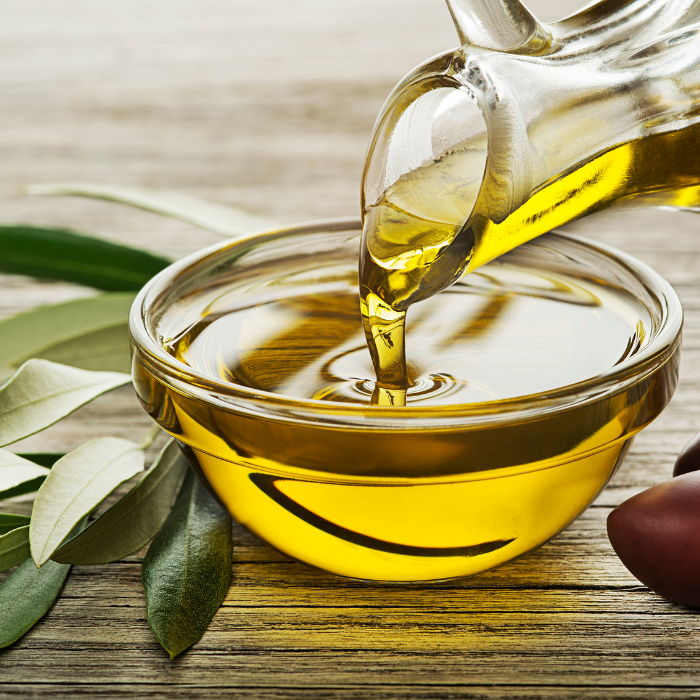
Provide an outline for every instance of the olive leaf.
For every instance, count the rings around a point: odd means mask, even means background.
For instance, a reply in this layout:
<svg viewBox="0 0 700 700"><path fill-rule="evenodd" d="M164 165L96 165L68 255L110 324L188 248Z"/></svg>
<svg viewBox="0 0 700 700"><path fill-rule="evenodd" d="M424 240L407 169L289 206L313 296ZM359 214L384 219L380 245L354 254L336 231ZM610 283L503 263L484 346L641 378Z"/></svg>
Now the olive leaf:
<svg viewBox="0 0 700 700"><path fill-rule="evenodd" d="M61 458L66 455L64 453L18 453L20 457L40 465L49 469Z"/></svg>
<svg viewBox="0 0 700 700"><path fill-rule="evenodd" d="M46 614L58 595L70 570L71 566L49 562L41 569L36 568L33 561L29 558L0 585L0 648L6 647L18 640Z"/></svg>
<svg viewBox="0 0 700 700"><path fill-rule="evenodd" d="M0 500L5 500L37 492L46 478L42 476L32 480L24 482L13 488L4 491L0 491Z"/></svg>
<svg viewBox="0 0 700 700"><path fill-rule="evenodd" d="M12 530L29 524L30 518L26 516L6 513L0 513L0 535L6 534Z"/></svg>
<svg viewBox="0 0 700 700"><path fill-rule="evenodd" d="M37 566L42 566L51 556L79 521L87 515L117 487L144 469L144 451L136 444L127 440L107 437L89 441L57 462L39 490L33 508L30 529L31 554Z"/></svg>
<svg viewBox="0 0 700 700"><path fill-rule="evenodd" d="M0 586L0 648L6 647L18 640L46 614L58 595L70 570L71 566L49 562L42 569L37 569L29 557Z"/></svg>
<svg viewBox="0 0 700 700"><path fill-rule="evenodd" d="M42 358L85 369L106 370L126 366L121 358L129 351L127 326L129 311L135 297L133 293L114 292L53 305L41 306L0 321L0 337L4 341L0 345L0 380L10 377L22 363L31 358ZM115 344L115 349L105 352L104 344L107 339ZM109 355L119 354L119 363L112 361ZM114 334L123 333L123 339Z"/></svg>
<svg viewBox="0 0 700 700"><path fill-rule="evenodd" d="M107 372L93 372L65 366L44 360L29 360L17 372L10 381L0 389L0 446L6 445L43 430L103 393L130 382L132 378L126 374Z"/></svg>
<svg viewBox="0 0 700 700"><path fill-rule="evenodd" d="M137 291L158 272L170 265L171 261L144 251L63 229L37 227L25 225L0 225L0 272L71 282L107 291Z"/></svg>
<svg viewBox="0 0 700 700"><path fill-rule="evenodd" d="M108 371L130 373L131 369L131 355L130 338L127 323L121 323L114 326L101 329L67 341L54 345L34 354L33 357L92 371Z"/></svg>
<svg viewBox="0 0 700 700"><path fill-rule="evenodd" d="M59 185L52 184L31 186L25 189L26 193L32 195L75 195L112 201L133 206L184 221L221 235L232 237L273 228L278 225L274 221L227 206L198 199L176 193L159 191L136 187L106 184L102 185L75 183Z"/></svg>
<svg viewBox="0 0 700 700"><path fill-rule="evenodd" d="M50 472L49 468L44 467L6 450L0 450L0 499L12 497L26 493L30 493L37 490Z"/></svg>
<svg viewBox="0 0 700 700"><path fill-rule="evenodd" d="M59 564L51 561L47 562L41 569L37 568L31 558L27 558L0 586L0 648L6 647L18 640L46 614L59 594L71 567L70 565ZM79 532L85 525L85 519L76 528L75 532Z"/></svg>
<svg viewBox="0 0 700 700"><path fill-rule="evenodd" d="M66 542L51 556L52 560L63 563L90 565L107 563L120 560L145 546L158 532L167 518L187 464L175 440L170 440L163 449L154 464L132 490L79 534Z"/></svg>
<svg viewBox="0 0 700 700"><path fill-rule="evenodd" d="M40 488L46 477L46 473L43 473L35 478L24 481L15 486L5 490L0 489L0 500L3 500L36 492ZM24 453L24 454L15 455L38 465L50 469L56 461L65 455L62 453Z"/></svg>
<svg viewBox="0 0 700 700"><path fill-rule="evenodd" d="M148 621L156 637L172 659L200 639L223 601L230 581L232 562L232 533L230 516L214 499L190 470L186 476L172 512L150 546L143 563L142 578L145 591Z"/></svg>
<svg viewBox="0 0 700 700"><path fill-rule="evenodd" d="M30 556L29 533L29 525L24 525L10 531L6 534L0 536L0 571L4 571L20 564Z"/></svg>

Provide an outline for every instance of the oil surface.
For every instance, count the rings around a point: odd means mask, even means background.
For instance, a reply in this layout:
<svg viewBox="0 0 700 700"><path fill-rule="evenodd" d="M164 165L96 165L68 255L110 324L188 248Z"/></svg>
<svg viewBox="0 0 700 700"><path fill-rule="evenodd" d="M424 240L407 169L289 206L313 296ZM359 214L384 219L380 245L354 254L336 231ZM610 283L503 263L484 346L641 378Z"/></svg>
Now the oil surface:
<svg viewBox="0 0 700 700"><path fill-rule="evenodd" d="M588 279L578 279L494 261L441 294L413 308L406 338L409 350L407 403L426 405L468 404L524 396L574 384L602 373L639 349L650 334L650 321L648 311L625 292ZM202 316L171 344L170 353L202 374L236 384L298 398L369 404L375 389L374 373L357 313L357 295L352 288L339 291L328 284L301 288L295 295L249 307ZM388 352L396 351L388 334L377 341Z"/></svg>
<svg viewBox="0 0 700 700"><path fill-rule="evenodd" d="M380 404L401 399L401 390L408 386L404 337L406 309L416 300L430 296L432 291L421 292L420 287L436 267L449 271L470 272L521 244L583 215L614 205L623 205L646 198L646 203L684 206L695 205L700 199L700 160L695 156L700 135L700 123L680 130L651 135L627 142L597 156L542 186L518 209L499 224L488 219L489 199L479 199L479 209L470 214L477 198L480 183L468 175L471 171L481 173L483 167L476 167L474 150L457 150L402 177L385 192L381 199L366 208L360 259L360 288L363 323L379 386L386 390L375 397ZM451 245L464 227L470 227L471 250Z"/></svg>

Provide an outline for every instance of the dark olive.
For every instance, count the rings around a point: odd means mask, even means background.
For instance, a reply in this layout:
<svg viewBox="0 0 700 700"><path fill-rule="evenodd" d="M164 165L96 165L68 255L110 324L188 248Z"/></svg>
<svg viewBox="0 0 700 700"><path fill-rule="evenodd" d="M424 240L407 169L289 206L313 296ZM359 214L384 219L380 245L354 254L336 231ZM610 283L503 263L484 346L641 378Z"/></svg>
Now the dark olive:
<svg viewBox="0 0 700 700"><path fill-rule="evenodd" d="M631 573L652 590L671 601L694 607L700 607L700 472L692 472L657 485L627 500L610 513L607 524L610 541L618 556Z"/></svg>
<svg viewBox="0 0 700 700"><path fill-rule="evenodd" d="M698 433L681 451L676 461L674 469L673 476L677 476L691 472L696 471L700 469L700 433Z"/></svg>

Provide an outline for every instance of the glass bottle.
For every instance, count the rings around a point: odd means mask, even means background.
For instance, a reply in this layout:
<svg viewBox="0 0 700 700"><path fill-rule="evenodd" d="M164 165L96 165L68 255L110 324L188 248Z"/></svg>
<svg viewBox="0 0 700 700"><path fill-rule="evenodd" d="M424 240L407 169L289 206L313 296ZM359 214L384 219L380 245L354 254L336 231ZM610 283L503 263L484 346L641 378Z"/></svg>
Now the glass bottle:
<svg viewBox="0 0 700 700"><path fill-rule="evenodd" d="M524 242L575 219L608 207L661 205L691 207L700 201L700 17L699 0L605 0L555 24L540 24L518 0L447 0L463 45L436 56L409 73L389 96L376 123L363 176L362 195L364 231L360 267L364 321L374 314L374 331L402 327L396 320L413 303L438 293L465 274Z"/></svg>

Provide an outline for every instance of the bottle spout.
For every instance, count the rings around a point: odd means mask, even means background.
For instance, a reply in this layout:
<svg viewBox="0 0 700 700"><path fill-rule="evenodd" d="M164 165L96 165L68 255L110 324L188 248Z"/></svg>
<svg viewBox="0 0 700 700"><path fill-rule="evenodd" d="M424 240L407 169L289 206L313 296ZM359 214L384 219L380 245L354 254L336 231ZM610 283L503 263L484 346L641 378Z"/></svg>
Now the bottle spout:
<svg viewBox="0 0 700 700"><path fill-rule="evenodd" d="M504 52L523 54L535 54L543 52L550 45L552 38L549 32L527 9L519 0L446 0L462 45L467 45Z"/></svg>

